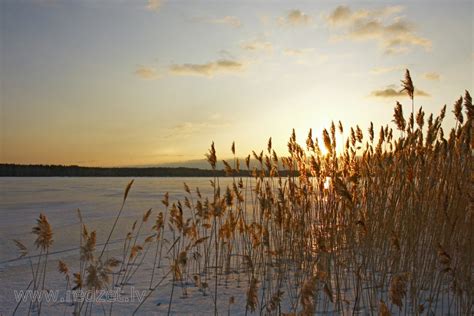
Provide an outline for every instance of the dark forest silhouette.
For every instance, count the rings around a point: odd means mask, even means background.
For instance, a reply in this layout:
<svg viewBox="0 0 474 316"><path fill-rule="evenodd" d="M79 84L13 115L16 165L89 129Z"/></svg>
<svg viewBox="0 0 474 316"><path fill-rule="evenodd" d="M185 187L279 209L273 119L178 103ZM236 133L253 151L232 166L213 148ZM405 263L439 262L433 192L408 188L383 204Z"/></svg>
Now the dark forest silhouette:
<svg viewBox="0 0 474 316"><path fill-rule="evenodd" d="M205 177L218 176L223 177L229 174L222 170L211 170L194 168L180 167L85 167L74 165L67 166L63 165L31 165L9 164L0 164L0 177ZM235 171L233 176L248 176L252 174L247 170L240 170L239 172ZM288 171L281 171L280 175L284 176L288 175Z"/></svg>

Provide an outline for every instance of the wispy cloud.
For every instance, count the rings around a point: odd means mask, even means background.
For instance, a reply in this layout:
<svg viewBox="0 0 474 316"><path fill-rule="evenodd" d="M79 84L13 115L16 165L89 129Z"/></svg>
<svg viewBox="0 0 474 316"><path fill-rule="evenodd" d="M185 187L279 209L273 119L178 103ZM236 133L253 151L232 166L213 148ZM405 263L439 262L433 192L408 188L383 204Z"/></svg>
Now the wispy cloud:
<svg viewBox="0 0 474 316"><path fill-rule="evenodd" d="M314 65L324 63L329 59L329 55L316 52L315 48L303 48L299 49L295 48L287 48L283 50L283 54L291 57L295 58L298 64L309 65Z"/></svg>
<svg viewBox="0 0 474 316"><path fill-rule="evenodd" d="M405 8L402 6L389 6L384 8L369 10L360 9L360 10L353 11L347 6L342 5L335 8L327 17L327 19L330 24L335 26L346 25L357 22L358 20L367 19L375 19L387 17L402 12Z"/></svg>
<svg viewBox="0 0 474 316"><path fill-rule="evenodd" d="M314 48L295 49L285 48L283 51L284 54L290 56L301 56L313 53L314 52Z"/></svg>
<svg viewBox="0 0 474 316"><path fill-rule="evenodd" d="M239 28L242 24L239 18L238 18L234 16L225 16L221 18L199 18L198 20L208 23L215 24L220 24L230 26L235 28Z"/></svg>
<svg viewBox="0 0 474 316"><path fill-rule="evenodd" d="M255 40L247 41L241 43L241 48L248 51L258 52L259 51L271 52L273 50L273 46L271 42L265 40L257 39Z"/></svg>
<svg viewBox="0 0 474 316"><path fill-rule="evenodd" d="M163 138L168 140L173 139L173 140L185 138L193 136L200 134L211 132L217 129L230 126L230 122L219 118L214 117L214 113L207 120L197 121L187 121L173 126L169 129L168 134L164 134Z"/></svg>
<svg viewBox="0 0 474 316"><path fill-rule="evenodd" d="M312 21L312 17L307 14L299 10L294 9L296 10L293 10L289 11L287 15L283 17L278 17L277 22L281 25L298 26L302 26L310 24Z"/></svg>
<svg viewBox="0 0 474 316"><path fill-rule="evenodd" d="M417 46L430 51L432 44L430 40L416 34L414 24L401 17L394 15L404 10L403 6L391 6L379 9L369 10L353 10L347 6L339 6L326 16L327 24L333 29L340 30L335 39L366 40L371 40L377 42L380 48L387 54L391 54L404 53Z"/></svg>
<svg viewBox="0 0 474 316"><path fill-rule="evenodd" d="M187 156L179 152L176 148L170 147L163 147L165 148L160 148L152 152L152 157L163 157L165 158L170 157L174 158L179 157L185 157Z"/></svg>
<svg viewBox="0 0 474 316"><path fill-rule="evenodd" d="M155 79L159 78L159 75L156 69L152 67L143 66L139 66L135 71L134 74L139 77L143 79L152 80L150 79Z"/></svg>
<svg viewBox="0 0 474 316"><path fill-rule="evenodd" d="M382 74L397 71L401 71L407 68L405 65L397 65L395 66L383 67L379 67L373 68L369 73L377 75Z"/></svg>
<svg viewBox="0 0 474 316"><path fill-rule="evenodd" d="M397 89L395 85L391 85L383 89L377 90L372 91L371 94L372 97L385 98L393 98L404 97L408 95L405 91L401 91L401 89ZM424 91L419 89L415 89L415 96L424 97L430 97L430 94Z"/></svg>
<svg viewBox="0 0 474 316"><path fill-rule="evenodd" d="M169 67L170 73L176 75L182 75L186 76L190 75L211 77L217 74L228 73L236 73L242 71L245 65L241 62L232 60L225 59L221 59L216 61L200 64L193 64L189 63L181 64L174 64Z"/></svg>
<svg viewBox="0 0 474 316"><path fill-rule="evenodd" d="M147 0L147 4L146 8L149 10L154 11L158 11L160 9L164 2L164 0Z"/></svg>
<svg viewBox="0 0 474 316"><path fill-rule="evenodd" d="M220 59L231 60L236 60L237 58L234 54L227 50L223 49L218 52Z"/></svg>
<svg viewBox="0 0 474 316"><path fill-rule="evenodd" d="M433 72L427 72L429 73L425 73L424 72L423 77L428 80L436 81L440 80L441 77L439 73Z"/></svg>

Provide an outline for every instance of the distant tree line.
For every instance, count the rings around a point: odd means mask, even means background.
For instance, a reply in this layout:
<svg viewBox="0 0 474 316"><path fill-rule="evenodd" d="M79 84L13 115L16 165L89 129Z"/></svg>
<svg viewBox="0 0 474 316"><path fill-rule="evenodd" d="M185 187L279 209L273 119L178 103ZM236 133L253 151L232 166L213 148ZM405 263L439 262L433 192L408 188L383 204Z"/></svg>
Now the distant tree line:
<svg viewBox="0 0 474 316"><path fill-rule="evenodd" d="M217 176L222 177L226 176L225 170L211 170L194 168L180 167L83 167L75 165L66 166L64 165L31 165L9 164L0 164L0 177L208 177ZM235 173L234 176L248 176L252 174L247 170L242 170ZM279 174L283 176L288 175L288 172L284 171Z"/></svg>

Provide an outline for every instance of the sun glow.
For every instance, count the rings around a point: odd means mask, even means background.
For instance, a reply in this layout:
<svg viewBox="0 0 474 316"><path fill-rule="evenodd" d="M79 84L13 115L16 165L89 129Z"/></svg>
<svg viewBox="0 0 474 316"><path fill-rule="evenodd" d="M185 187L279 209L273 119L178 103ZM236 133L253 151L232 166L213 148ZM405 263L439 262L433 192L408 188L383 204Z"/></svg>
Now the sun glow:
<svg viewBox="0 0 474 316"><path fill-rule="evenodd" d="M326 177L326 178L323 185L325 190L329 190L331 183L331 179L330 177Z"/></svg>

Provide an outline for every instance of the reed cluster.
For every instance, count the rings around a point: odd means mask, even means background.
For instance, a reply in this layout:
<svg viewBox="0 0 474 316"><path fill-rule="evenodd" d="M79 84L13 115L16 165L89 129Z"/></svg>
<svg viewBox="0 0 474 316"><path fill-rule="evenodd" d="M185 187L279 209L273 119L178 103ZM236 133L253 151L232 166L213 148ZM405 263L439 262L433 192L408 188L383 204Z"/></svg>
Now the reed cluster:
<svg viewBox="0 0 474 316"><path fill-rule="evenodd" d="M101 252L97 256L95 232L89 232L81 217L80 269L72 274L74 289L85 287L95 289L127 286L146 261L152 265L146 298L134 309L137 314L159 286L172 286L167 309L169 314L180 310L176 290L180 289L180 297L188 297L188 287L195 287L202 295L210 297L212 308L209 313L231 313L237 306L235 296L227 297L220 293L224 287L242 287L245 314L306 315L328 313L351 315L355 313L390 315L395 314L447 314L468 315L474 312L474 264L473 127L474 109L469 92L455 102L454 111L455 127L446 133L442 126L446 113L446 105L438 116L425 114L421 107L415 112L412 83L408 70L402 85L412 100L412 110L408 117L403 113L403 106L397 102L394 113L395 130L388 125L380 127L378 134L372 122L366 133L358 126L346 130L340 122L323 131L321 146L310 130L305 145L298 145L294 131L288 141L288 155L280 158L273 149L271 138L265 151L255 153L242 160L237 157L235 143L231 145L232 159L224 162L226 173L232 180L229 185L221 186L222 179L215 177L210 181L211 193L206 195L184 184L184 200L173 200L165 193L162 211L149 210L133 224L124 239L121 258L106 258L108 245L115 223ZM52 240L52 230L42 214L33 232L38 236L36 243L41 253L33 277L33 288L43 287L48 253ZM72 308L76 315L92 313L93 306L76 304ZM206 158L214 171L218 160L213 143ZM59 272L65 275L68 288L70 271L65 263L60 261ZM144 223L154 218L153 229L143 235ZM336 139L344 139L343 150L338 152ZM23 256L27 249L18 242L19 251ZM124 203L132 185L131 181L125 192ZM106 314L114 314L111 302ZM40 262L45 266L41 275Z"/></svg>

